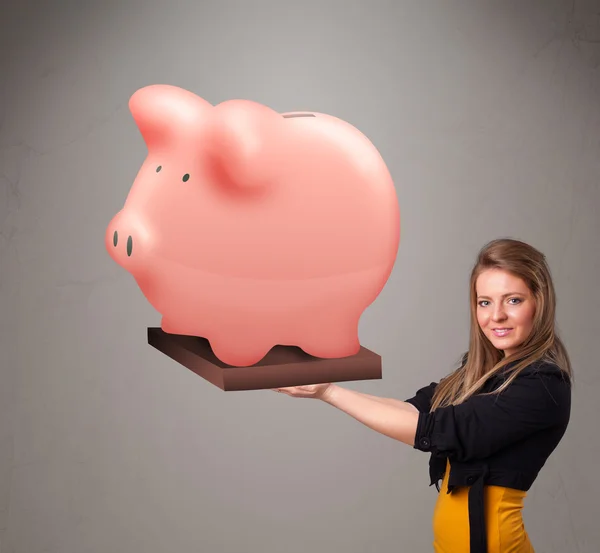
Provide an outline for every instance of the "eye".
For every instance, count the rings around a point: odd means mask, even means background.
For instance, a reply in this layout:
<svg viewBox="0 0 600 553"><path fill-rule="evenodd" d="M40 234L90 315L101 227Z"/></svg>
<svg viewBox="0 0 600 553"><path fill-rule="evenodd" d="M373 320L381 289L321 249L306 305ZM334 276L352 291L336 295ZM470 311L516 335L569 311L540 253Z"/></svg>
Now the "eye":
<svg viewBox="0 0 600 553"><path fill-rule="evenodd" d="M186 173L183 177L183 179L182 177L183 182L187 182L189 180L190 176L190 175Z"/></svg>
<svg viewBox="0 0 600 553"><path fill-rule="evenodd" d="M156 171L157 173L161 171L162 168L163 167L159 165L156 169Z"/></svg>
<svg viewBox="0 0 600 553"><path fill-rule="evenodd" d="M521 300L518 298L512 298L508 301L514 301L518 303L521 303ZM515 305L517 304L512 304Z"/></svg>
<svg viewBox="0 0 600 553"><path fill-rule="evenodd" d="M481 307L485 307L486 306L482 304L490 303L486 300L483 300L479 302L479 304Z"/></svg>

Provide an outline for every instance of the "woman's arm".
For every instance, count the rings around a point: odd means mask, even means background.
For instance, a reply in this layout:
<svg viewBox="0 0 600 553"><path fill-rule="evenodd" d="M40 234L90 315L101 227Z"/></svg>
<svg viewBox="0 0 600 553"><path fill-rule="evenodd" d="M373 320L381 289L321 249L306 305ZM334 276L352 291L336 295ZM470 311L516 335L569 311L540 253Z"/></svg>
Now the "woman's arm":
<svg viewBox="0 0 600 553"><path fill-rule="evenodd" d="M393 398L388 398L371 395L362 393L361 395L368 398L379 402L384 404L396 406L403 409L413 412L418 412L417 408L410 403Z"/></svg>
<svg viewBox="0 0 600 553"><path fill-rule="evenodd" d="M566 428L570 417L571 399L571 384L558 367L550 364L536 364L518 375L504 391L498 394L475 394L461 404L439 407L435 411L420 414L415 441L417 449L447 456L453 461L466 462L476 459L485 459L507 446L553 426Z"/></svg>
<svg viewBox="0 0 600 553"><path fill-rule="evenodd" d="M419 413L412 405L398 400L391 400L387 398L377 398L331 384L321 398L325 402L339 409L373 430L414 447Z"/></svg>

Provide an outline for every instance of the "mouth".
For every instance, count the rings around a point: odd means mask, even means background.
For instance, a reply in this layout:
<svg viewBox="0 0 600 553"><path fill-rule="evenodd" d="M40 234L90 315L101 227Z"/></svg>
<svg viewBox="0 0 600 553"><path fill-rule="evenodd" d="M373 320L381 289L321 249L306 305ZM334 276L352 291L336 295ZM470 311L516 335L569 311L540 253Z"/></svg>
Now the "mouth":
<svg viewBox="0 0 600 553"><path fill-rule="evenodd" d="M514 329L510 328L496 328L492 329L493 334L497 337L504 337L508 335Z"/></svg>

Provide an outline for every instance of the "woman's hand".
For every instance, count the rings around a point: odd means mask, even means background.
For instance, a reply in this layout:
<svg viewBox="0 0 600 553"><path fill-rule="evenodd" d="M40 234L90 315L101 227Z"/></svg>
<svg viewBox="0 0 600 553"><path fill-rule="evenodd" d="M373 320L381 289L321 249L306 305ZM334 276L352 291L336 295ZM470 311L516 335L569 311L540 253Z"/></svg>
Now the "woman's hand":
<svg viewBox="0 0 600 553"><path fill-rule="evenodd" d="M272 389L274 391L288 395L292 397L310 398L317 399L323 399L330 391L333 385L330 383L321 383L323 384L318 384L298 386L279 388Z"/></svg>

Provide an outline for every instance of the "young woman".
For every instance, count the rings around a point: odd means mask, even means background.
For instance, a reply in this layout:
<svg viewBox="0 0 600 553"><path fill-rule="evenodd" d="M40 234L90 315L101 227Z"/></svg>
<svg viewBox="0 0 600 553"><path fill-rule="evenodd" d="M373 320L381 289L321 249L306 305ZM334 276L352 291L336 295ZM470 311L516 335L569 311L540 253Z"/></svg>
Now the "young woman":
<svg viewBox="0 0 600 553"><path fill-rule="evenodd" d="M411 398L404 401L367 395L329 383L276 389L291 396L319 399L345 412L372 429L430 454L429 469L431 481L440 491L433 516L434 550L438 553L534 553L522 519L523 499L543 466L564 435L570 418L572 371L568 355L555 329L555 291L544 255L529 245L516 240L502 239L490 242L480 252L470 278L471 318L470 344L459 368L442 380L422 388Z"/></svg>

